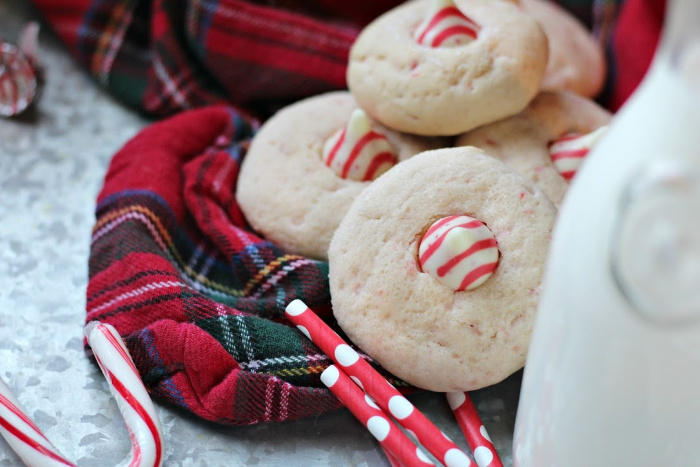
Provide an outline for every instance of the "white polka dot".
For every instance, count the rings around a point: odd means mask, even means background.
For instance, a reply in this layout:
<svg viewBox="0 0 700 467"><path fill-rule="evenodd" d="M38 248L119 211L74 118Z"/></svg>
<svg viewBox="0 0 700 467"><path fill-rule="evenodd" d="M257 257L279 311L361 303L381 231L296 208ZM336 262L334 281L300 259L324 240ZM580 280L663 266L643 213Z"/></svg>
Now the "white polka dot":
<svg viewBox="0 0 700 467"><path fill-rule="evenodd" d="M380 442L385 440L389 433L391 428L389 421L383 417L379 416L374 416L369 419L367 423L367 427L371 434Z"/></svg>
<svg viewBox="0 0 700 467"><path fill-rule="evenodd" d="M466 399L466 395L462 392L447 392L446 395L449 407L453 410L457 409L459 407L464 403Z"/></svg>
<svg viewBox="0 0 700 467"><path fill-rule="evenodd" d="M296 299L287 305L286 310L287 314L292 316L296 316L300 315L305 312L308 308L305 303L298 299Z"/></svg>
<svg viewBox="0 0 700 467"><path fill-rule="evenodd" d="M484 439L485 439L490 442L492 442L489 435L488 434L485 427L482 424L480 428L480 433Z"/></svg>
<svg viewBox="0 0 700 467"><path fill-rule="evenodd" d="M414 407L405 397L401 396L393 396L389 401L388 406L389 410L394 417L400 420L404 419L410 415L413 411Z"/></svg>
<svg viewBox="0 0 700 467"><path fill-rule="evenodd" d="M431 460L423 451L419 446L416 450L416 457L422 462L426 464L433 465L435 465Z"/></svg>
<svg viewBox="0 0 700 467"><path fill-rule="evenodd" d="M486 467L492 463L494 457L492 451L488 448L484 446L479 446L473 451L476 462L479 467Z"/></svg>
<svg viewBox="0 0 700 467"><path fill-rule="evenodd" d="M335 357L338 363L342 366L346 367L350 366L359 360L359 355L356 351L346 344L341 344L336 347L335 352Z"/></svg>
<svg viewBox="0 0 700 467"><path fill-rule="evenodd" d="M375 402L369 395L365 394L365 402L371 407L375 409L380 410L380 409Z"/></svg>
<svg viewBox="0 0 700 467"><path fill-rule="evenodd" d="M350 376L351 380L355 382L360 388L364 389L364 387L362 383L358 378L354 376Z"/></svg>
<svg viewBox="0 0 700 467"><path fill-rule="evenodd" d="M458 449L452 447L445 455L445 459L444 459L446 467L466 467L471 465L471 462L469 458L465 453Z"/></svg>
<svg viewBox="0 0 700 467"><path fill-rule="evenodd" d="M320 379L327 387L331 387L338 381L340 374L338 369L335 365L331 365L325 370L321 374Z"/></svg>
<svg viewBox="0 0 700 467"><path fill-rule="evenodd" d="M301 325L296 325L297 329L304 334L307 338L311 339L310 333L309 332L307 328Z"/></svg>

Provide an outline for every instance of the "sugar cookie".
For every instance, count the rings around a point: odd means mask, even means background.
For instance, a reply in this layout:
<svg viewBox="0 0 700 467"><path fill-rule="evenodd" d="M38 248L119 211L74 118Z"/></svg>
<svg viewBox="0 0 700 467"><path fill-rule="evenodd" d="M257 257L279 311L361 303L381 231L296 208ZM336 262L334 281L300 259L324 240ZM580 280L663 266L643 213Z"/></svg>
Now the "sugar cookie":
<svg viewBox="0 0 700 467"><path fill-rule="evenodd" d="M537 184L554 203L559 207L569 186L569 182L588 151L604 132L598 130L608 124L612 115L589 99L567 92L543 92L520 114L469 132L457 138L456 146L474 146L484 149L492 156L504 162Z"/></svg>
<svg viewBox="0 0 700 467"><path fill-rule="evenodd" d="M352 341L393 374L419 387L439 392L468 391L497 383L524 365L556 208L536 186L504 164L476 148L461 147L428 151L399 164L377 180L358 196L335 233L329 249L329 274L333 311L340 326ZM460 291L460 280L456 285L437 279L432 269L453 269L460 261L475 259L458 274L483 277L480 283ZM447 249L435 268L423 261L427 250ZM463 236L459 229L476 230ZM456 239L446 239L455 229Z"/></svg>
<svg viewBox="0 0 700 467"><path fill-rule="evenodd" d="M599 94L604 84L607 68L603 49L595 40L593 36L578 19L560 6L549 0L520 0L524 9L536 18L548 38L549 48L549 57L545 74L542 83L542 89L552 91L567 90L586 97L593 97Z"/></svg>
<svg viewBox="0 0 700 467"><path fill-rule="evenodd" d="M334 92L302 100L283 109L266 122L255 136L243 161L236 191L237 200L251 227L269 240L294 253L322 260L327 258L327 250L332 234L355 197L375 178L395 164L425 150L440 147L445 144L442 139L426 138L395 132L356 113L357 105L349 92Z"/></svg>
<svg viewBox="0 0 700 467"><path fill-rule="evenodd" d="M402 5L380 16L363 30L351 49L347 75L348 86L361 108L378 121L396 130L419 135L455 135L517 113L523 109L539 90L548 55L547 39L535 19L510 2L489 0L457 0L452 7L439 0L416 0Z"/></svg>

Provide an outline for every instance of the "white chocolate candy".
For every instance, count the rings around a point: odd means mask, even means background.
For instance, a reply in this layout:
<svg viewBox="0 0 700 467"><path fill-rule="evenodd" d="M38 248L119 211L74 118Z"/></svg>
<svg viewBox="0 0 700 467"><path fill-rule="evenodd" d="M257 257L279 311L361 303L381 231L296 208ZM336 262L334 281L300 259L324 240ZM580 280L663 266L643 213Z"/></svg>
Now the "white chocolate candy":
<svg viewBox="0 0 700 467"><path fill-rule="evenodd" d="M607 126L603 126L592 132L584 134L568 134L563 136L550 144L549 149L553 164L560 174L567 180L571 180L580 166L584 158L590 150L607 131Z"/></svg>
<svg viewBox="0 0 700 467"><path fill-rule="evenodd" d="M457 8L452 0L433 0L432 5L431 12L415 31L414 38L420 44L432 47L453 47L462 45L468 43L477 38L479 27L475 22L464 14Z"/></svg>
<svg viewBox="0 0 700 467"><path fill-rule="evenodd" d="M352 114L346 127L336 132L324 145L323 157L325 164L333 170L341 178L359 181L372 181L388 170L398 162L398 156L386 137L382 134L372 130L369 119L362 109L356 109Z"/></svg>
<svg viewBox="0 0 700 467"><path fill-rule="evenodd" d="M421 240L419 248L419 261L422 271L431 275L455 291L469 290L480 286L492 275L498 264L499 252L495 238L487 226L478 220L471 217L462 215L445 217L437 221L430 227Z"/></svg>

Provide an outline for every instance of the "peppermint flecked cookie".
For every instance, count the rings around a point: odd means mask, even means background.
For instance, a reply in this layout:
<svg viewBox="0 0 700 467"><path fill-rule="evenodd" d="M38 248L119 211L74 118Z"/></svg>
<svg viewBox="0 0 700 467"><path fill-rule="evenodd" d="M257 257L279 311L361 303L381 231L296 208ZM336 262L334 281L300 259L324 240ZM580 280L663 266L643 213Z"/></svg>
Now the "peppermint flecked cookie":
<svg viewBox="0 0 700 467"><path fill-rule="evenodd" d="M595 40L592 35L579 20L561 7L550 0L521 0L522 7L537 19L546 34L549 44L549 58L542 84L542 90L567 90L586 97L595 96L602 90L607 70L603 49Z"/></svg>
<svg viewBox="0 0 700 467"><path fill-rule="evenodd" d="M440 392L473 390L497 383L523 366L531 333L556 208L536 186L502 163L476 148L461 147L428 151L398 165L378 179L358 196L335 233L329 249L330 283L333 311L338 323L351 340L393 374L418 387Z"/></svg>
<svg viewBox="0 0 700 467"><path fill-rule="evenodd" d="M254 138L241 167L236 194L240 206L250 225L267 239L294 253L318 259L326 259L331 236L353 200L374 179L397 163L425 150L443 146L442 139L426 138L398 133L368 119L348 92L335 92L303 100L281 110L264 124Z"/></svg>
<svg viewBox="0 0 700 467"><path fill-rule="evenodd" d="M537 93L547 64L548 48L546 37L535 19L510 2L489 0L416 0L402 5L380 16L362 31L351 49L347 75L348 86L361 108L378 121L399 131L422 135L455 135L520 112Z"/></svg>
<svg viewBox="0 0 700 467"><path fill-rule="evenodd" d="M474 146L484 149L492 156L504 162L539 186L556 206L560 205L567 190L571 179L589 151L603 134L611 118L611 114L589 99L567 92L543 92L520 114L477 129L460 136L456 141L456 146Z"/></svg>

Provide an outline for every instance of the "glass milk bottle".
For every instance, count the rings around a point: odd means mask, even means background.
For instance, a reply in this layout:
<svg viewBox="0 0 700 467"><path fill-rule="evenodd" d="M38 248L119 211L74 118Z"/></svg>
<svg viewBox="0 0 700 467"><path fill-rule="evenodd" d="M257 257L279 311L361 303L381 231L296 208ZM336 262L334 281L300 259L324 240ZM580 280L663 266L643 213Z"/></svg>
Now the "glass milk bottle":
<svg viewBox="0 0 700 467"><path fill-rule="evenodd" d="M573 181L557 220L530 351L525 370L514 438L514 464L521 467L700 466L700 0L669 0L661 43L646 78L631 99L615 117L608 132L589 155Z"/></svg>

